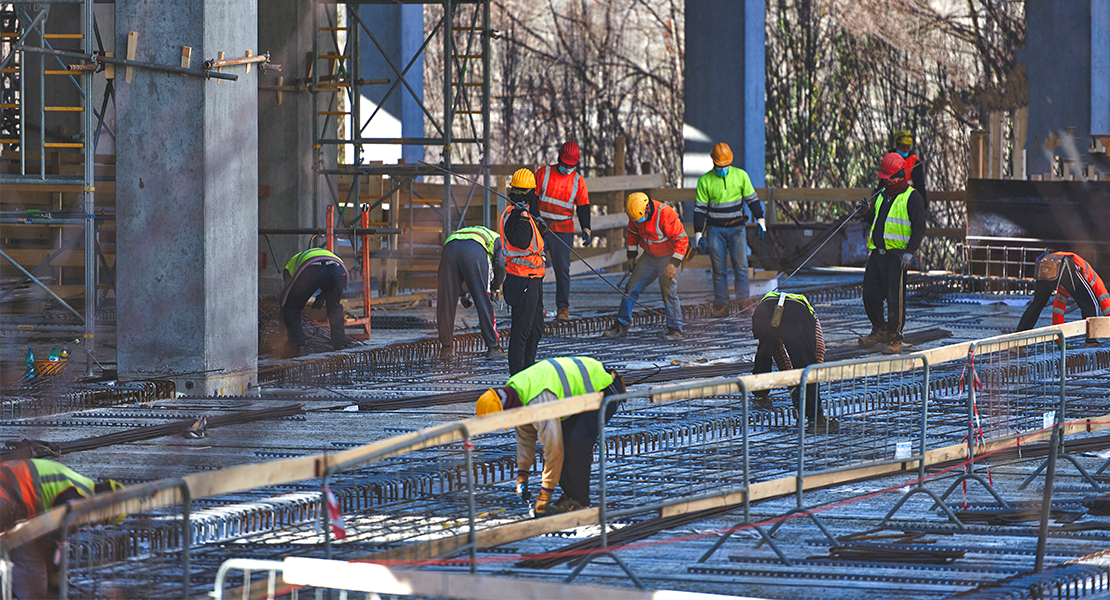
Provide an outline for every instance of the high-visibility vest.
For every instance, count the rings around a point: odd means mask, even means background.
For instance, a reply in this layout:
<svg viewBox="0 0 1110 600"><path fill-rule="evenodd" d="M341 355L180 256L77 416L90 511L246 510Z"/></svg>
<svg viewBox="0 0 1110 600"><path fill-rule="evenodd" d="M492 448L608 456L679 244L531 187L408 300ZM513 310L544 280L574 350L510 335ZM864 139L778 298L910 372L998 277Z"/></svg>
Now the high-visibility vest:
<svg viewBox="0 0 1110 600"><path fill-rule="evenodd" d="M546 220L551 231L563 233L573 233L574 227L572 219L575 212L575 206L588 204L588 193L584 179L577 170L567 175L558 172L557 167L545 166L536 171L537 186L536 192L539 199L538 206L540 216Z"/></svg>
<svg viewBox="0 0 1110 600"><path fill-rule="evenodd" d="M495 243L498 238L498 234L489 229L482 226L474 226L460 229L448 236L444 243L444 245L452 241L460 239L477 241L483 245L492 259L494 251Z"/></svg>
<svg viewBox="0 0 1110 600"><path fill-rule="evenodd" d="M40 488L39 498L43 511L49 510L53 505L56 498L70 488L75 488L82 497L92 497L95 492L95 481L59 463L53 461L40 459L31 459L33 468L37 471Z"/></svg>
<svg viewBox="0 0 1110 600"><path fill-rule="evenodd" d="M689 246L688 236L675 210L669 206L655 200L649 199L653 207L653 216L641 224L630 219L626 233L626 250L634 253L637 246L643 247L650 255L660 257L668 255L680 260L684 258Z"/></svg>
<svg viewBox="0 0 1110 600"><path fill-rule="evenodd" d="M915 166L922 163L921 159L915 154L911 154L905 159L903 168L906 174L906 178L910 179Z"/></svg>
<svg viewBox="0 0 1110 600"><path fill-rule="evenodd" d="M59 463L43 459L22 459L0 463L0 498L23 507L28 518L51 509L57 497L70 488L75 488L82 497L91 497L94 493L96 482Z"/></svg>
<svg viewBox="0 0 1110 600"><path fill-rule="evenodd" d="M560 357L541 361L512 376L506 384L517 392L522 404L526 405L544 391L549 389L559 399L600 391L612 384L614 379L605 369L601 362L589 357Z"/></svg>
<svg viewBox="0 0 1110 600"><path fill-rule="evenodd" d="M40 513L42 504L38 497L41 487L38 481L38 475L30 460L14 460L0 463L0 499L22 508L22 518L28 518ZM10 527L11 523L2 523Z"/></svg>
<svg viewBox="0 0 1110 600"><path fill-rule="evenodd" d="M1089 285L1102 316L1110 316L1110 295L1103 281L1089 263L1074 253L1066 252L1055 252L1054 254L1066 257L1076 266L1085 282ZM1064 288L1060 285L1057 289L1053 304L1052 325L1063 324L1067 300L1070 296Z"/></svg>
<svg viewBox="0 0 1110 600"><path fill-rule="evenodd" d="M772 291L765 295L760 301L761 302L770 299L777 299L780 295L799 302L806 306L811 314L811 315L815 315L815 310L804 295L800 294L787 293Z"/></svg>
<svg viewBox="0 0 1110 600"><path fill-rule="evenodd" d="M889 202L893 202L884 223L883 237L886 249L890 250L906 248L912 232L912 228L908 211L908 200L914 189L910 185L897 196ZM867 248L875 249L873 238L874 229L883 203L887 200L884 193L880 193L875 206L875 217L868 235Z"/></svg>
<svg viewBox="0 0 1110 600"><path fill-rule="evenodd" d="M510 242L504 231L507 219L514 207L510 206L502 213L499 223L499 230L500 236L503 241L503 253L506 259L506 272L511 275L533 278L541 278L545 275L544 257L544 242L532 217L528 211L523 211L533 230L531 245L526 249L520 249L513 246Z"/></svg>
<svg viewBox="0 0 1110 600"><path fill-rule="evenodd" d="M323 260L331 259L343 266L343 262L339 257L325 249L319 248L313 248L299 253L290 258L285 266L285 270L291 277L295 277L299 270L306 264Z"/></svg>

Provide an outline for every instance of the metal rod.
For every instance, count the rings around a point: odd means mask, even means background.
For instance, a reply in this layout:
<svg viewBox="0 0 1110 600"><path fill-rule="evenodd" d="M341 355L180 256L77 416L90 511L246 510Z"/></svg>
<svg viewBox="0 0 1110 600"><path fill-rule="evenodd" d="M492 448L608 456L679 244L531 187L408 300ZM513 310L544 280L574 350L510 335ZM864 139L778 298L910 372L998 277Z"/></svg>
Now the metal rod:
<svg viewBox="0 0 1110 600"><path fill-rule="evenodd" d="M297 228L262 228L258 230L258 234L273 235L283 234L300 235L322 235L327 234L327 229L323 227L299 227ZM401 228L371 228L355 227L353 228L334 228L335 233L351 235L388 235L405 233L405 229Z"/></svg>
<svg viewBox="0 0 1110 600"><path fill-rule="evenodd" d="M1053 429L1050 441L1049 455L1041 511L1041 516L1039 528L1034 573L1041 573L1043 569L1047 542L1048 523L1051 512L1053 491L1059 441L1060 422L1053 424Z"/></svg>
<svg viewBox="0 0 1110 600"><path fill-rule="evenodd" d="M73 308L47 286L35 277L2 250L0 250L0 257L6 260L12 264L35 284L41 288L64 308L68 310L80 319L84 320L84 316Z"/></svg>
<svg viewBox="0 0 1110 600"><path fill-rule="evenodd" d="M238 80L238 75L221 73L213 71L187 69L166 65L109 57L97 54L87 54L20 45L15 45L12 49L30 52L85 60L100 63L109 63L118 65L166 72L178 74L234 81Z"/></svg>

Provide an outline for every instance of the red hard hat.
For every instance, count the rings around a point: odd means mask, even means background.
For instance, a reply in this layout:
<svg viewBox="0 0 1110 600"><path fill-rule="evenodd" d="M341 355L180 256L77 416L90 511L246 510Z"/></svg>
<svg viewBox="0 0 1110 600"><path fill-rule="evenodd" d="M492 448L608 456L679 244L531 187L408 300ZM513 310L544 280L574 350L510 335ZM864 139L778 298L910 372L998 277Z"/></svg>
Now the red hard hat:
<svg viewBox="0 0 1110 600"><path fill-rule="evenodd" d="M888 179L903 170L905 161L899 154L893 152L884 156L881 162L878 174L879 179Z"/></svg>
<svg viewBox="0 0 1110 600"><path fill-rule="evenodd" d="M580 156L580 151L578 146L575 142L567 141L561 148L558 155L559 161L570 166L575 166L579 162Z"/></svg>

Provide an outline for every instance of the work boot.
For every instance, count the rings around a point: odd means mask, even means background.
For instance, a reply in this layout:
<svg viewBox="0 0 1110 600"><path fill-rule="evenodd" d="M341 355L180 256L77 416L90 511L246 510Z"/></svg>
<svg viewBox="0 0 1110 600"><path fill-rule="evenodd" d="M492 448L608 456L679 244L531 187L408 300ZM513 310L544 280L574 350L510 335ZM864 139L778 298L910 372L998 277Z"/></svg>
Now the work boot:
<svg viewBox="0 0 1110 600"><path fill-rule="evenodd" d="M870 334L863 336L858 339L858 345L865 347L871 347L879 344L889 342L889 335L884 330L873 329Z"/></svg>
<svg viewBox="0 0 1110 600"><path fill-rule="evenodd" d="M576 500L575 500L564 494L552 505L557 508L561 512L570 512L584 508L586 507Z"/></svg>
<svg viewBox="0 0 1110 600"><path fill-rule="evenodd" d="M665 341L678 341L683 339L683 335L682 331L676 328L668 328L667 332L662 339Z"/></svg>
<svg viewBox="0 0 1110 600"><path fill-rule="evenodd" d="M773 408L772 401L769 396L770 392L769 390L761 390L753 393L750 400L750 404L751 408L764 410Z"/></svg>
<svg viewBox="0 0 1110 600"><path fill-rule="evenodd" d="M569 312L569 307L565 306L557 307L557 313L555 319L557 321L570 321Z"/></svg>
<svg viewBox="0 0 1110 600"><path fill-rule="evenodd" d="M815 420L811 421L807 424L806 433L811 434L822 434L839 432L840 428L840 424L838 420L827 417L821 413Z"/></svg>
<svg viewBox="0 0 1110 600"><path fill-rule="evenodd" d="M617 338L623 336L628 332L630 325L624 324L617 319L610 328L603 332L603 336L606 338Z"/></svg>
<svg viewBox="0 0 1110 600"><path fill-rule="evenodd" d="M491 347L486 350L485 358L488 360L504 359L508 355L498 347Z"/></svg>
<svg viewBox="0 0 1110 600"><path fill-rule="evenodd" d="M882 350L882 354L887 355L897 355L902 352L903 342L899 340L900 341L892 341L888 342L886 346Z"/></svg>
<svg viewBox="0 0 1110 600"><path fill-rule="evenodd" d="M452 347L442 347L441 351L439 356L440 360L447 361L452 360L454 355Z"/></svg>
<svg viewBox="0 0 1110 600"><path fill-rule="evenodd" d="M730 313L730 309L728 304L723 304L713 303L712 308L712 317L727 317Z"/></svg>
<svg viewBox="0 0 1110 600"><path fill-rule="evenodd" d="M1085 343L1085 348L1100 348L1100 341L1093 339L1088 339Z"/></svg>

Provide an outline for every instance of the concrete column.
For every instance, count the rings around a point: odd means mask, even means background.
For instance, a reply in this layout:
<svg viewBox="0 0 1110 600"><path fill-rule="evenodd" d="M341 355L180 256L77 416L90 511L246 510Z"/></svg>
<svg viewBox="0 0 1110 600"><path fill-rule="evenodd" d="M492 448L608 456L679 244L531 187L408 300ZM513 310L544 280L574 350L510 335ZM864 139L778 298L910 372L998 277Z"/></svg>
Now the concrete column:
<svg viewBox="0 0 1110 600"><path fill-rule="evenodd" d="M686 3L685 34L685 65L701 65L685 71L685 150L683 162L685 187L695 187L697 178L712 168L709 152L714 143L727 142L734 152L734 165L747 171L755 187L763 187L765 182L765 8L762 0L706 0Z"/></svg>
<svg viewBox="0 0 1110 600"><path fill-rule="evenodd" d="M364 132L364 137L424 137L424 114L409 88L423 101L424 60L421 54L404 77L408 87L398 81L398 75L390 66L390 62L402 72L415 55L423 41L423 5L361 5L358 12L380 45L381 49L362 31L360 70L363 79L388 79L391 83L363 87L362 119L368 118L379 104L383 109L374 118ZM364 161L380 160L390 164L402 159L411 164L424 159L424 146L411 146L369 145L364 147ZM388 98L384 95L392 88Z"/></svg>
<svg viewBox="0 0 1110 600"><path fill-rule="evenodd" d="M181 394L249 394L249 385L256 382L258 326L257 307L258 68L231 67L224 70L241 76L234 82L135 69L129 84L122 68L117 74L117 222L118 366L121 379L166 378L175 380ZM192 46L194 67L224 51L227 57L242 57L249 48L257 54L257 4L250 2L211 0L183 3L170 0L119 0L116 4L116 49L126 49L128 31L138 32L136 60L179 66L182 46Z"/></svg>

